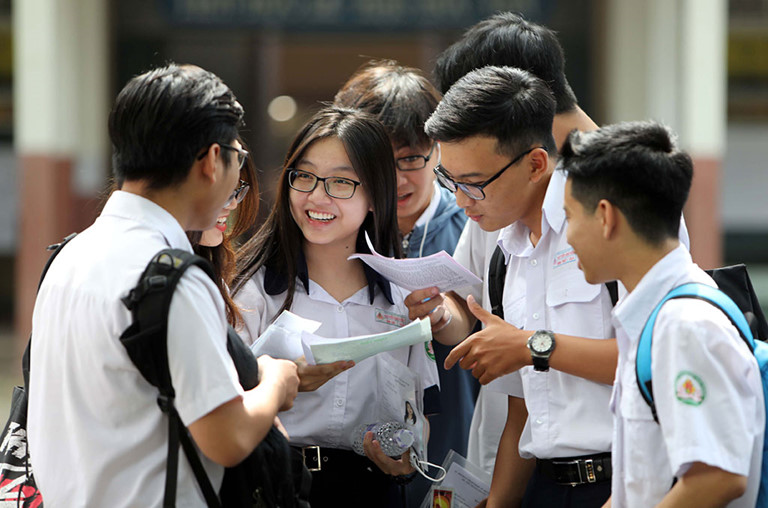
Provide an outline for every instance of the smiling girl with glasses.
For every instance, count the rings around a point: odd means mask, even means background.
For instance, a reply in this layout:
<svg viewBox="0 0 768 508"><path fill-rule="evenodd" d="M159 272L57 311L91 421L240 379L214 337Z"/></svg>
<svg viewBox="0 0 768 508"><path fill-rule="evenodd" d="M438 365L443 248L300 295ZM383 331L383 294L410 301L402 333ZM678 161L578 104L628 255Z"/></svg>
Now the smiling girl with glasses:
<svg viewBox="0 0 768 508"><path fill-rule="evenodd" d="M234 283L235 302L241 307L245 325L240 333L247 342L254 342L284 309L322 323L316 334L326 337L350 337L391 331L408 323L407 309L403 302L407 293L357 259L347 259L354 252L369 252L364 238L367 233L376 252L400 258L395 202L396 186L394 158L387 133L375 118L358 110L331 108L322 109L303 127L291 145L279 179L275 203L265 224L238 252L238 274ZM299 364L300 391L292 409L279 415L298 453L302 453L314 476L310 498L312 506L399 506L398 486L392 478L414 472L406 454L396 459L386 457L378 446L369 443L369 459L352 452L353 432L357 424L366 423L379 412L380 386L377 374L383 363L393 358L411 369L423 388L437 385L435 361L429 358L424 343L379 354L356 363L343 361L310 367L303 358L290 358Z"/></svg>

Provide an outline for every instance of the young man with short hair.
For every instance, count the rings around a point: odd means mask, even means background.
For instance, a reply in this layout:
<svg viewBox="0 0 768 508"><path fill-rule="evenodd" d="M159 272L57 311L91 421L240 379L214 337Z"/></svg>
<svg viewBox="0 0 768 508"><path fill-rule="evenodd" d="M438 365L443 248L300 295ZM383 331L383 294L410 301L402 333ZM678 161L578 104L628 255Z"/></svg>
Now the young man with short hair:
<svg viewBox="0 0 768 508"><path fill-rule="evenodd" d="M96 222L65 246L52 265L40 289L34 309L29 404L29 446L36 479L47 506L161 506L163 498L168 448L168 423L157 403L158 391L144 379L118 338L132 322L131 313L120 300L133 288L150 260L161 250L169 247L193 251L185 232L213 228L222 208L235 197L241 163L247 155L236 139L244 111L230 90L217 76L197 67L171 64L133 78L119 94L109 119L114 174L122 189L112 194ZM244 393L227 349L227 325L223 299L215 283L194 265L181 278L169 309L167 340L169 369L176 395L175 405L202 456L202 463L215 491L219 491L225 467L235 465L248 456L269 431L279 410L291 408L299 384L295 363L263 357L259 359L260 384ZM184 454L179 455L176 504L180 506L207 506Z"/></svg>
<svg viewBox="0 0 768 508"><path fill-rule="evenodd" d="M617 508L639 506L754 507L759 485L765 415L762 385L756 360L726 315L707 301L690 298L669 299L660 309L653 329L652 360L653 395L657 411L657 423L637 384L635 362L640 335L652 311L671 289L691 281L716 286L713 280L695 264L677 236L680 217L690 189L693 169L690 157L678 149L671 131L651 121L610 125L592 133L572 133L563 146L561 170L567 174L564 207L568 221L567 236L576 253L586 280L594 285L618 278L629 292L612 312L616 327L619 359L612 403L614 421L612 498L606 506Z"/></svg>
<svg viewBox="0 0 768 508"><path fill-rule="evenodd" d="M440 295L435 288L415 291L406 300L413 317L430 315L436 340L451 344L461 341L477 318L486 326L454 348L445 365L449 368L458 360L485 384L501 376L496 388L508 395L508 418L500 444L488 506L600 506L610 495L609 468L602 468L592 482L579 480L586 461L599 465L610 463L611 418L607 407L617 358L610 319L611 302L606 286L587 284L573 261L574 254L565 241L565 220L562 210L564 176L554 173L555 144L551 129L556 104L546 84L528 72L508 67L485 67L469 73L452 86L426 125L427 134L441 143L442 160L436 171L440 182L456 192L457 202L471 219L487 232L502 229L500 241L507 263L503 302L505 321L482 309L475 301ZM527 345L535 330L545 331L549 349L533 352Z"/></svg>
<svg viewBox="0 0 768 508"><path fill-rule="evenodd" d="M556 111L551 127L558 150L568 133L575 129L582 131L591 131L599 128L580 107L566 77L564 52L555 32L545 26L527 20L517 13L501 12L481 21L466 31L463 36L440 55L435 66L435 77L444 94L453 83L470 71L489 65L518 67L526 70L544 81L551 90L556 102ZM489 471L493 470L497 451L507 414L504 394L490 390L487 386L481 388L472 421L467 450L467 458ZM467 288L451 293L452 297L466 299L470 294L487 309L491 309L488 294L490 258L497 245L498 232L484 232L477 223L469 221L459 240L453 257L464 266L483 279L482 287ZM681 241L688 246L688 236L685 224L681 220L680 229ZM465 336L470 330L456 332Z"/></svg>
<svg viewBox="0 0 768 508"><path fill-rule="evenodd" d="M589 131L599 128L580 107L566 77L564 52L555 32L546 27L527 20L517 13L501 12L479 22L470 28L438 57L434 71L435 79L444 94L460 78L472 70L489 65L518 67L526 70L544 81L552 92L556 102L556 109L552 129L558 150L567 133L574 129ZM467 458L490 473L493 469L500 438L505 424L507 413L506 395L482 386L478 395L467 444ZM484 280L482 285L457 290L456 295L466 300L470 293L486 310L491 308L488 295L488 269L493 251L497 248L498 231L485 231L471 220L464 229L454 252L454 259Z"/></svg>

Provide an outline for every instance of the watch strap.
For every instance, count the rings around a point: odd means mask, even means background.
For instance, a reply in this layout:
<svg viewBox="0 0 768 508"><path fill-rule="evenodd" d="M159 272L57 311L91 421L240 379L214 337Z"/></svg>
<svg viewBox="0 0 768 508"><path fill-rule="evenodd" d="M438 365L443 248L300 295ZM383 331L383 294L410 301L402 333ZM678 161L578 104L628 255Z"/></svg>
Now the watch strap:
<svg viewBox="0 0 768 508"><path fill-rule="evenodd" d="M534 370L537 371L544 372L549 370L549 357L537 356L532 354L532 361Z"/></svg>

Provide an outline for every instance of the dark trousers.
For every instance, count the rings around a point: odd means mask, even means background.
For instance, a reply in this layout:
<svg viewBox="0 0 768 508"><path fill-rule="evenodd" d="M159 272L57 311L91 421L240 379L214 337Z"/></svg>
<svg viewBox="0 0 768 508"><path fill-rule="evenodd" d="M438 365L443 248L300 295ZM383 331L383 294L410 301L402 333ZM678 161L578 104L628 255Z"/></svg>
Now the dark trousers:
<svg viewBox="0 0 768 508"><path fill-rule="evenodd" d="M611 492L611 484L610 480L591 484L587 483L575 486L557 484L551 479L543 474L537 465L527 486L522 503L522 508L599 508L609 499Z"/></svg>
<svg viewBox="0 0 768 508"><path fill-rule="evenodd" d="M312 486L310 494L310 503L313 508L357 508L362 507L385 508L398 508L403 506L403 491L391 478L380 471L377 466L366 457L358 455L354 451L333 449L323 449L323 454L329 460L323 461L321 470L312 472Z"/></svg>

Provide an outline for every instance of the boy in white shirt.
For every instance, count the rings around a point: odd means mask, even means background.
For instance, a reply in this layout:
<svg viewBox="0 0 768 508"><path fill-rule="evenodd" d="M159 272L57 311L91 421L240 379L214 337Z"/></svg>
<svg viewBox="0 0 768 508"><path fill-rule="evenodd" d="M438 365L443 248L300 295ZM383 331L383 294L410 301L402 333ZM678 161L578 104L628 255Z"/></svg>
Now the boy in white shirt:
<svg viewBox="0 0 768 508"><path fill-rule="evenodd" d="M611 405L614 417L612 498L605 506L621 507L674 506L709 506L754 507L759 486L765 413L758 364L725 314L706 301L684 298L667 301L660 310L654 328L652 377L658 424L637 385L635 363L638 340L649 315L670 290L687 282L697 282L715 286L714 280L694 264L677 237L680 216L690 188L693 170L690 157L677 149L672 134L665 127L648 121L608 126L592 133L572 133L563 145L561 169L567 172L564 206L568 220L567 239L575 250L586 280L594 285L618 278L629 292L613 311L619 358Z"/></svg>
<svg viewBox="0 0 768 508"><path fill-rule="evenodd" d="M159 506L163 503L168 451L168 422L157 403L158 391L144 379L118 339L133 319L121 299L134 287L149 261L162 249L175 248L193 252L185 232L212 229L222 208L236 199L240 170L247 155L237 139L244 112L231 90L215 75L196 66L169 64L133 78L118 95L109 120L115 178L121 189L112 194L96 222L71 241L52 264L38 293L34 309L28 417L29 445L36 480L48 506ZM227 349L227 323L221 291L200 268L192 266L180 280L169 309L167 332L168 366L175 392L175 405L201 456L201 461L215 491L219 492L225 468L234 466L248 456L270 430L278 411L291 408L300 382L294 362L259 357L260 385L244 392ZM187 459L179 456L175 505L197 507L207 506Z"/></svg>

